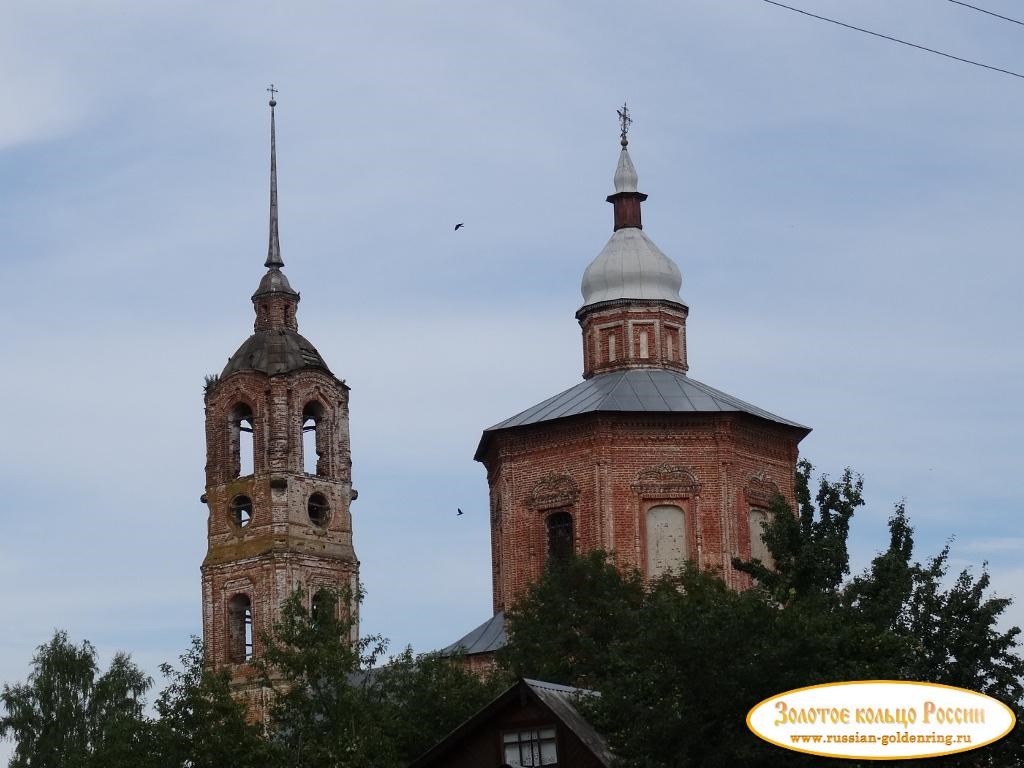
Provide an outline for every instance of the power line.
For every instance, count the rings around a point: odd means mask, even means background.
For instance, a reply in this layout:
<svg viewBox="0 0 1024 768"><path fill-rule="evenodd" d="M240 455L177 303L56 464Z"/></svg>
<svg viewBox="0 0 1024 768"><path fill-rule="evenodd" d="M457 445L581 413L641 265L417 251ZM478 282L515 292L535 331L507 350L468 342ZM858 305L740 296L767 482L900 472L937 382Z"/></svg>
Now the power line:
<svg viewBox="0 0 1024 768"><path fill-rule="evenodd" d="M1020 25L1024 26L1024 21L1005 16L970 4L959 0L948 0L952 3L966 7L979 12L985 14L1004 20Z"/></svg>
<svg viewBox="0 0 1024 768"><path fill-rule="evenodd" d="M1000 68L957 56L934 49L849 24L830 18L822 16L772 0L762 0L765 2L797 13L840 26L931 53L960 62L1024 79L1024 74Z"/></svg>

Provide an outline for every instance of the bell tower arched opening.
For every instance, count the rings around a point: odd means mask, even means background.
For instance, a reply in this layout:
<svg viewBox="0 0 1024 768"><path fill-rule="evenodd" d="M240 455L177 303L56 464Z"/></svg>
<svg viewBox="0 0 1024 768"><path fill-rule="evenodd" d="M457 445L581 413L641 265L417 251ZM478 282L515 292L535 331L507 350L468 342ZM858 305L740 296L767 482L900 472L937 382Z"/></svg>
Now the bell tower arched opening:
<svg viewBox="0 0 1024 768"><path fill-rule="evenodd" d="M231 410L229 418L229 465L232 469L232 477L248 476L255 473L255 458L254 417L252 409L245 403L238 403Z"/></svg>
<svg viewBox="0 0 1024 768"><path fill-rule="evenodd" d="M228 656L230 661L234 663L244 663L250 661L253 657L254 646L253 637L253 621L252 602L249 595L240 593L233 596L228 603L228 627L229 641Z"/></svg>
<svg viewBox="0 0 1024 768"><path fill-rule="evenodd" d="M307 474L322 476L328 475L328 432L325 417L325 409L319 401L314 400L306 404L303 410L302 419L302 449L303 471Z"/></svg>

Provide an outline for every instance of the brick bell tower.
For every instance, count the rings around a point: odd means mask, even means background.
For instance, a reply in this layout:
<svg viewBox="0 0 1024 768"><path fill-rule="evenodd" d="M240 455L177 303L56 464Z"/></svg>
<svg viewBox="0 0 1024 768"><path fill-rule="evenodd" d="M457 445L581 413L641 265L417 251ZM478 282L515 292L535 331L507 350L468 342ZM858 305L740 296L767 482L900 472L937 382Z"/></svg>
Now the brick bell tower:
<svg viewBox="0 0 1024 768"><path fill-rule="evenodd" d="M297 332L296 310L300 297L284 275L278 233L275 106L271 98L271 181L269 243L265 274L252 298L256 316L254 332L230 358L219 376L210 378L205 396L207 454L205 502L209 508L207 553L202 565L203 631L207 663L230 671L235 692L245 700L252 719L261 719L267 705L250 661L261 653L261 634L272 630L284 600L300 587L315 604L319 590L357 587L359 564L353 549L350 503L357 495L351 485L348 403L349 388L333 374L314 346Z"/></svg>
<svg viewBox="0 0 1024 768"><path fill-rule="evenodd" d="M583 334L583 382L484 431L475 457L486 466L490 491L493 603L496 615L514 603L550 560L601 548L614 554L617 563L652 578L689 561L720 573L728 585L740 589L750 581L730 566L732 557L768 559L761 535L771 497L780 491L792 505L798 444L810 430L688 377L686 326L689 310L680 295L681 271L642 230L641 207L647 196L637 190L638 177L627 148L628 109L620 110L621 148L614 177L614 193L606 199L615 207L612 238L587 268L582 281L583 306L575 313ZM738 354L742 349L722 349L721 354Z"/></svg>

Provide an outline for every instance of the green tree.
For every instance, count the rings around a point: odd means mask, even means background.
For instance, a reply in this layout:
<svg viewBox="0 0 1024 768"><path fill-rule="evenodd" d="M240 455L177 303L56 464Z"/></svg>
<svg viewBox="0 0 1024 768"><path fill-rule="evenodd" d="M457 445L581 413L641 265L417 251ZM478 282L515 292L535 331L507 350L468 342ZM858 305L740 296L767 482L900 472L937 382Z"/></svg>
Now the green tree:
<svg viewBox="0 0 1024 768"><path fill-rule="evenodd" d="M747 562L734 561L733 566L752 575L781 606L802 600L836 600L838 588L849 573L847 542L850 521L857 508L863 505L863 479L847 468L839 480L834 482L826 476L821 477L813 501L810 488L813 466L806 459L798 462L795 480L797 507L795 514L782 496L775 496L770 505L771 522L765 529L764 540L775 561L773 567L759 561Z"/></svg>
<svg viewBox="0 0 1024 768"><path fill-rule="evenodd" d="M690 766L747 765L765 749L745 730L745 715L750 703L768 697L781 670L778 647L761 641L777 634L778 613L752 593L735 593L714 575L687 569L684 573L659 580L651 588L633 631L616 644L613 652L623 658L612 667L614 673L596 686L603 696L589 703L589 711L627 765ZM751 652L751 641L756 642L756 651Z"/></svg>
<svg viewBox="0 0 1024 768"><path fill-rule="evenodd" d="M644 583L637 572L622 574L605 552L596 551L547 568L543 577L530 590L528 599L520 601L507 612L506 621L509 642L499 655L500 665L516 675L591 688L606 678L622 659L617 650L619 639L635 632L644 600Z"/></svg>
<svg viewBox="0 0 1024 768"><path fill-rule="evenodd" d="M180 658L180 669L168 664L161 665L161 670L168 682L155 703L158 718L151 733L151 751L155 764L161 768L221 768L226 765L235 768L263 768L271 759L270 749L260 727L246 722L244 708L231 695L227 671L213 672L205 667L202 640L193 636L191 646Z"/></svg>
<svg viewBox="0 0 1024 768"><path fill-rule="evenodd" d="M862 574L850 579L847 536L852 515L863 503L861 479L848 470L836 481L821 477L812 499L810 463L801 462L797 478L797 512L777 497L765 536L775 567L758 561L734 564L754 577L756 586L742 592L730 591L716 575L688 568L644 587L636 573L619 574L602 554L594 554L547 573L509 613L509 640L503 662L518 674L600 690L602 697L581 702L627 768L787 767L825 764L854 765L782 750L757 739L745 727L746 710L768 696L805 685L853 679L911 679L952 684L988 693L1021 711L1024 662L1017 652L1018 629L1000 630L998 624L1010 600L990 596L987 572L976 579L967 571L947 585L948 549L923 564L913 561L913 531L900 504L889 521L889 544ZM940 765L1003 768L1024 767L1024 742L1019 725L1013 735L979 751L919 762L922 767ZM597 633L598 642L588 642L588 632Z"/></svg>
<svg viewBox="0 0 1024 768"><path fill-rule="evenodd" d="M458 657L442 656L436 653L416 654L407 648L373 673L367 685L367 693L379 705L382 726L394 746L394 752L399 759L398 765L406 765L435 744L495 697L510 684L510 679L499 673L480 676L468 670Z"/></svg>
<svg viewBox="0 0 1024 768"><path fill-rule="evenodd" d="M100 673L95 648L86 640L79 647L70 642L65 632L59 630L48 643L39 647L32 661L32 669L26 683L3 686L0 698L5 713L0 717L0 736L16 742L9 768L115 768L139 765L139 747L147 741L150 726L145 716L145 695L152 682L124 653L115 654L106 672Z"/></svg>
<svg viewBox="0 0 1024 768"><path fill-rule="evenodd" d="M396 759L393 745L383 731L378 713L365 691L367 673L385 651L386 643L379 635L352 640L352 618L362 594L319 592L315 612L306 608L307 596L302 590L296 590L283 605L280 619L271 633L263 638L264 651L257 663L265 685L276 691L271 712L271 741L286 765L322 768L370 768L393 765Z"/></svg>
<svg viewBox="0 0 1024 768"><path fill-rule="evenodd" d="M410 648L380 667L375 667L385 651L387 642L377 635L353 641L351 616L361 595L319 593L315 611L306 610L306 595L299 590L288 599L272 635L264 639L265 650L259 663L265 684L277 691L271 713L271 740L282 766L308 766L312 768L400 768L422 753L496 695L500 681L475 676L456 659L432 654L414 655Z"/></svg>

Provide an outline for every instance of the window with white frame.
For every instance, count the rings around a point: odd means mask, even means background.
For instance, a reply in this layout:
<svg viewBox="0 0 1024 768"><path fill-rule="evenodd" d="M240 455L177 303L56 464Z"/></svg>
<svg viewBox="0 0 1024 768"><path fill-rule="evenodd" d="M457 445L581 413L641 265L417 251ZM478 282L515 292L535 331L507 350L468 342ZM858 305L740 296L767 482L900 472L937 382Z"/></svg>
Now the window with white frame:
<svg viewBox="0 0 1024 768"><path fill-rule="evenodd" d="M504 761L510 768L533 768L541 766L558 766L556 745L555 730L553 726L507 731L502 734Z"/></svg>
<svg viewBox="0 0 1024 768"><path fill-rule="evenodd" d="M757 559L770 568L774 567L774 560L764 538L765 529L770 521L769 514L766 510L758 508L751 508L749 512L749 527L751 560Z"/></svg>

